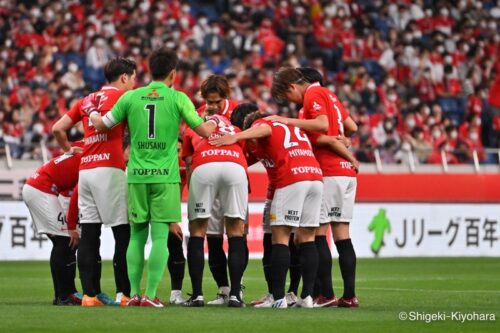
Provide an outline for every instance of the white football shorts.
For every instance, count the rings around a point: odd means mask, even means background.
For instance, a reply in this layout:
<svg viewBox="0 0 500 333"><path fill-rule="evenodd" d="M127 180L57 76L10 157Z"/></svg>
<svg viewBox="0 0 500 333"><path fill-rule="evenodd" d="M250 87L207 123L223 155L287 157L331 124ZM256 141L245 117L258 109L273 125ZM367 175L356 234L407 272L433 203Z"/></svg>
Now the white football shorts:
<svg viewBox="0 0 500 333"><path fill-rule="evenodd" d="M356 177L338 176L334 176L330 177L324 177L324 187L320 221L321 224L333 222L338 222L351 223L353 216L353 212L355 200L357 183Z"/></svg>
<svg viewBox="0 0 500 333"><path fill-rule="evenodd" d="M270 227L283 225L293 227L319 227L319 218L323 188L323 183L320 181L301 181L276 190L272 201L270 213Z"/></svg>
<svg viewBox="0 0 500 333"><path fill-rule="evenodd" d="M41 191L27 184L23 185L22 193L23 199L29 209L37 234L48 234L69 237L66 219L67 212L64 208L58 196Z"/></svg>
<svg viewBox="0 0 500 333"><path fill-rule="evenodd" d="M245 169L241 165L230 162L213 162L198 166L193 172L190 179L188 206L188 217L190 221L196 219L211 218L215 200L219 200L221 213L219 216L238 218L245 220L247 215L248 199L248 181Z"/></svg>
<svg viewBox="0 0 500 333"><path fill-rule="evenodd" d="M90 223L101 223L107 227L112 227L124 224L128 224L127 201L127 184L126 175L124 171L118 168L108 167L100 167L96 168L82 170L79 172L78 199L78 204L81 224Z"/></svg>

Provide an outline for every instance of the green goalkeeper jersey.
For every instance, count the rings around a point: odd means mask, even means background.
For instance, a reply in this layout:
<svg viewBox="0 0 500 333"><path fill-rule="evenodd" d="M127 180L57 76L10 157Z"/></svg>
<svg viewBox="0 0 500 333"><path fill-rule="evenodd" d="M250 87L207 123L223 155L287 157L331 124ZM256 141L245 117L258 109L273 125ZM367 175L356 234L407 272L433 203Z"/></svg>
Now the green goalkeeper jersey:
<svg viewBox="0 0 500 333"><path fill-rule="evenodd" d="M179 183L180 179L177 146L180 120L183 119L189 127L194 128L203 123L202 118L196 113L194 105L184 93L177 91L158 81L154 81L147 86L129 91L122 95L111 111L104 116L103 120L107 127L112 127L124 120L127 121L130 133L130 155L127 169L128 183Z"/></svg>

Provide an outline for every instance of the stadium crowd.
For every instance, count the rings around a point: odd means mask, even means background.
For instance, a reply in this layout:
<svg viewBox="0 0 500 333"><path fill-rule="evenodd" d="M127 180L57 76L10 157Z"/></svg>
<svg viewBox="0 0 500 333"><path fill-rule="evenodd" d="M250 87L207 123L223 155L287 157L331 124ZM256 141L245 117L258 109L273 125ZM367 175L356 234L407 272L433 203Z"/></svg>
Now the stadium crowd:
<svg viewBox="0 0 500 333"><path fill-rule="evenodd" d="M60 153L50 132L54 123L80 98L104 84L103 66L111 57L120 56L133 58L138 65L137 85L146 85L150 80L146 70L148 53L162 45L176 49L182 61L174 87L188 95L197 107L203 102L199 92L200 83L209 74L225 74L231 83L233 100L256 102L262 111L294 117L298 106L277 104L271 97L270 89L274 73L282 65L314 67L324 75L324 85L336 93L359 127L358 135L351 141L360 162L373 162L373 147L381 148L382 162L400 163L405 151L412 150L420 163L441 163L441 150L445 151L449 163L469 163L472 159L472 151L477 150L482 161L495 162L494 158L484 153L484 147L500 147L500 61L499 34L500 2L490 0L433 1L423 0L366 1L310 0L272 1L259 0L167 1L119 1L25 0L21 1L0 1L0 148L8 143L15 158L39 158L40 152L38 142L46 142L52 155ZM81 128L70 134L77 137Z"/></svg>

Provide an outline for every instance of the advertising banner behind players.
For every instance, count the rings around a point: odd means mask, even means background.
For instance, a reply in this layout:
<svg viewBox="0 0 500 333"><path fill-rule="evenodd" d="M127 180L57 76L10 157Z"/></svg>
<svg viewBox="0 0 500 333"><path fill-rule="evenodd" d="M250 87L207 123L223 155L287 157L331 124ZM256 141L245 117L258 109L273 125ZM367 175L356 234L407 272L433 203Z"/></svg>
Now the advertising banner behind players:
<svg viewBox="0 0 500 333"><path fill-rule="evenodd" d="M354 245L359 257L459 256L500 256L500 206L491 204L394 204L375 203L371 204L357 204L354 210L355 222L351 225ZM0 202L0 260L46 260L50 254L50 243L45 236L37 236L33 230L31 217L23 202L11 201L13 202ZM250 229L248 235L248 243L251 258L261 258L263 233L261 223L264 203L250 203L249 208ZM103 228L101 254L104 260L112 259L113 250L112 231L108 228ZM187 224L187 206L182 204L184 234L188 235ZM332 249L333 257L337 256L336 251ZM145 252L149 254L149 242Z"/></svg>

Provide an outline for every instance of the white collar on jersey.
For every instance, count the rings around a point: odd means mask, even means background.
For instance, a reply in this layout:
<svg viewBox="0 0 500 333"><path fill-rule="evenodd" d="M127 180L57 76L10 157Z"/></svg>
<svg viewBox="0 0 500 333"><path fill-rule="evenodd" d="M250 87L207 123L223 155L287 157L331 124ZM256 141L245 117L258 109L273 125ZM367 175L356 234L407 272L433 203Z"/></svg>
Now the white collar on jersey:
<svg viewBox="0 0 500 333"><path fill-rule="evenodd" d="M313 82L315 83L311 83L307 88L306 91L311 88L314 87L321 86L319 82Z"/></svg>
<svg viewBox="0 0 500 333"><path fill-rule="evenodd" d="M101 90L120 90L117 88L112 86L106 85L102 87Z"/></svg>
<svg viewBox="0 0 500 333"><path fill-rule="evenodd" d="M225 115L227 112L229 108L229 103L228 99L225 99L225 106L221 114L221 115Z"/></svg>

